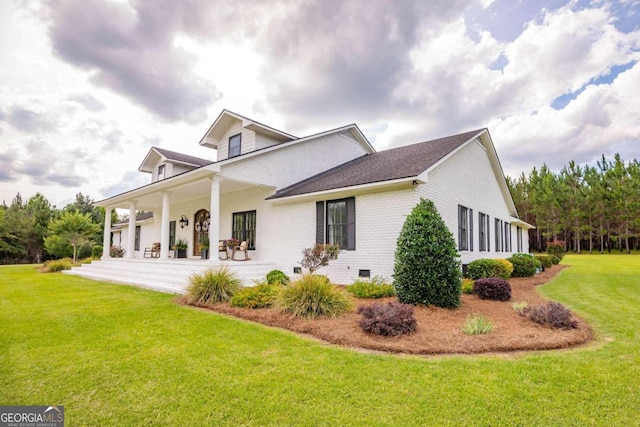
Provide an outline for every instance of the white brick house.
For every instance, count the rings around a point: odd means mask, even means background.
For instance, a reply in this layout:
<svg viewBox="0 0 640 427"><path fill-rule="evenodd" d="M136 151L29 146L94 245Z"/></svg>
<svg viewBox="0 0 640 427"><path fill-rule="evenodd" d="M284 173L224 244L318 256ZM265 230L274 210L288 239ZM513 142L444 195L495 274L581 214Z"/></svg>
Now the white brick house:
<svg viewBox="0 0 640 427"><path fill-rule="evenodd" d="M397 238L407 215L422 197L432 200L458 243L462 264L484 257L507 257L516 252L528 252L528 229L533 227L519 219L488 130L482 129L440 139L377 152L355 124L300 138L272 128L224 109L202 139L200 145L217 150L217 161L209 161L153 147L138 170L152 174L150 184L95 203L107 209L103 260L108 258L112 235L125 250L127 258L143 258L145 248L161 241L160 260L173 257L169 247L179 238L187 240L189 257L200 258L199 243L206 234L212 243L232 237L249 241L249 257L255 261L268 261L290 275L298 268L302 250L318 242L340 243L342 249L338 259L320 271L337 283L349 283L360 275L379 275L391 277ZM110 211L117 208L130 210L129 220L122 224L109 224ZM216 245L212 245L210 264L217 264ZM137 219L135 213L140 210L151 212Z"/></svg>

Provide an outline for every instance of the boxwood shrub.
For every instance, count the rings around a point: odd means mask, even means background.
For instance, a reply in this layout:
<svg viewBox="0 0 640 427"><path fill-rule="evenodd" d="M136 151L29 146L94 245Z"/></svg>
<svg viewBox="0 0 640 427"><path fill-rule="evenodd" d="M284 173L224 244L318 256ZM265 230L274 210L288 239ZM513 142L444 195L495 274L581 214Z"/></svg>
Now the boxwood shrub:
<svg viewBox="0 0 640 427"><path fill-rule="evenodd" d="M285 273L280 270L271 270L271 271L267 273L266 278L267 283L272 284L277 284L286 285L289 283L290 279Z"/></svg>
<svg viewBox="0 0 640 427"><path fill-rule="evenodd" d="M348 292L359 298L381 298L393 296L395 295L395 291L393 285L387 282L383 277L375 276L369 280L363 279L357 279L353 284L346 287L347 292Z"/></svg>
<svg viewBox="0 0 640 427"><path fill-rule="evenodd" d="M513 270L512 277L530 277L535 275L537 268L539 263L533 255L521 253L517 253L507 259L513 264Z"/></svg>
<svg viewBox="0 0 640 427"><path fill-rule="evenodd" d="M508 281L501 278L492 277L494 278L482 278L475 281L473 287L473 293L477 295L480 299L500 301L507 301L511 299L511 287Z"/></svg>
<svg viewBox="0 0 640 427"><path fill-rule="evenodd" d="M498 277L507 280L511 277L513 267L508 260L500 259L495 259L484 258L475 260L468 264L467 269L467 275L474 280L489 277Z"/></svg>
<svg viewBox="0 0 640 427"><path fill-rule="evenodd" d="M544 268L548 268L552 267L553 263L553 261L552 256L548 255L535 255L535 257L540 263Z"/></svg>
<svg viewBox="0 0 640 427"><path fill-rule="evenodd" d="M269 307L272 306L282 286L278 283L269 283L263 282L251 287L245 287L237 293L231 298L231 305L236 307L255 308L253 309Z"/></svg>
<svg viewBox="0 0 640 427"><path fill-rule="evenodd" d="M555 264L559 263L566 253L565 248L565 241L554 241L547 243L547 249L546 247L547 254L552 256L556 260Z"/></svg>

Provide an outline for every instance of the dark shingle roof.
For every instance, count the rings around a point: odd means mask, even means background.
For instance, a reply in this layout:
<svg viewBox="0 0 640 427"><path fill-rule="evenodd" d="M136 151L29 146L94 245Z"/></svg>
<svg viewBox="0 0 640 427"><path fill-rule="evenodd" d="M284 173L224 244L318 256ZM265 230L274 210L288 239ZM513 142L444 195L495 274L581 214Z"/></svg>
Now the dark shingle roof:
<svg viewBox="0 0 640 427"><path fill-rule="evenodd" d="M146 220L152 218L154 216L153 212L143 212L136 215L136 222ZM127 219L125 220L118 221L113 225L117 225L128 224L129 220Z"/></svg>
<svg viewBox="0 0 640 427"><path fill-rule="evenodd" d="M211 160L204 159L172 151L155 147L154 148L156 151L165 157L170 161L175 161L177 162L190 164L198 166L204 166L213 163Z"/></svg>
<svg viewBox="0 0 640 427"><path fill-rule="evenodd" d="M482 129L456 135L365 155L280 190L267 199L273 199L317 192L360 185L418 176L454 150L482 131Z"/></svg>

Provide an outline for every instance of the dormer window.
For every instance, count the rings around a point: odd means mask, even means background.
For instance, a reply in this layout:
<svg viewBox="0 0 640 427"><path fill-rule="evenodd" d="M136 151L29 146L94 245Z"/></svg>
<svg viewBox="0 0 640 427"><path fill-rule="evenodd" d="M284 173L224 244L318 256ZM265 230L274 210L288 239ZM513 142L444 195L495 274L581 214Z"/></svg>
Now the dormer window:
<svg viewBox="0 0 640 427"><path fill-rule="evenodd" d="M241 153L241 134L237 134L230 137L229 138L228 156L229 158L239 156Z"/></svg>
<svg viewBox="0 0 640 427"><path fill-rule="evenodd" d="M166 165L160 165L158 168L158 181L163 180L165 179L166 175Z"/></svg>

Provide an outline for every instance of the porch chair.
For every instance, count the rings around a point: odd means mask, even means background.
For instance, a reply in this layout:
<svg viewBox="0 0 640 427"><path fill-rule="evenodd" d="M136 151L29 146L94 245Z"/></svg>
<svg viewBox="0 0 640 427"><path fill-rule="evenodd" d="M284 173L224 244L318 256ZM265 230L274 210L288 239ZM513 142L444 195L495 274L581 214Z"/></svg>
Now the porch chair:
<svg viewBox="0 0 640 427"><path fill-rule="evenodd" d="M236 252L244 252L245 258L242 260L238 260L240 261L244 261L249 260L248 253L248 246L247 241L242 241L240 245L238 246L234 246L232 253L231 259L235 261L235 256Z"/></svg>
<svg viewBox="0 0 640 427"><path fill-rule="evenodd" d="M224 240L220 240L218 245L219 257L220 259L227 259L229 258L227 250L227 247ZM225 255L225 257L223 258L220 257L220 252L223 252Z"/></svg>
<svg viewBox="0 0 640 427"><path fill-rule="evenodd" d="M160 243L155 243L150 247L145 248L143 256L145 258L159 258L160 254Z"/></svg>

